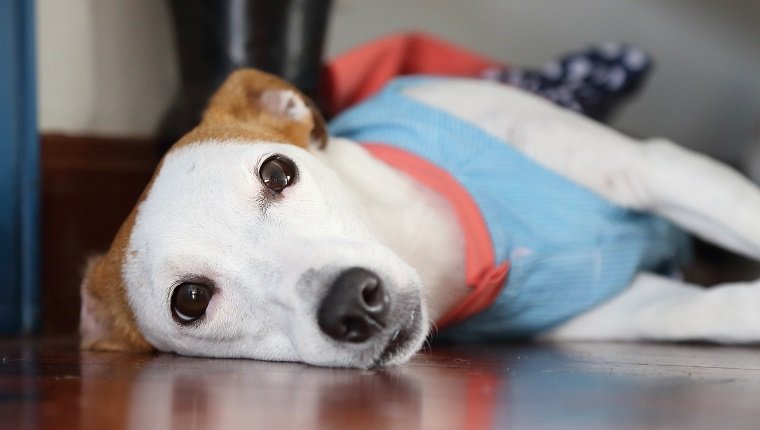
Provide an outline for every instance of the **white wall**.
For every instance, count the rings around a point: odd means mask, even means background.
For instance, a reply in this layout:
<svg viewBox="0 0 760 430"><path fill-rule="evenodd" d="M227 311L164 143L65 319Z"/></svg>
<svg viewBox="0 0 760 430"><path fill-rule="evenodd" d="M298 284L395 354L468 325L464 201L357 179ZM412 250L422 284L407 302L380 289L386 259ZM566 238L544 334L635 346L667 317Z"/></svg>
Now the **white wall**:
<svg viewBox="0 0 760 430"><path fill-rule="evenodd" d="M37 20L39 121L42 131L118 135L148 135L154 130L176 87L176 62L173 51L168 10L162 0L37 0Z"/></svg>
<svg viewBox="0 0 760 430"><path fill-rule="evenodd" d="M436 33L454 42L515 64L539 65L563 51L576 49L594 41L617 40L635 43L652 53L657 61L656 70L639 98L628 105L614 122L618 127L641 136L661 135L735 162L760 116L760 0L340 0L336 0L327 47L329 57L359 43L394 30L420 29ZM168 12L162 0L38 0L40 123L43 130L143 136L152 133L176 86L176 73Z"/></svg>

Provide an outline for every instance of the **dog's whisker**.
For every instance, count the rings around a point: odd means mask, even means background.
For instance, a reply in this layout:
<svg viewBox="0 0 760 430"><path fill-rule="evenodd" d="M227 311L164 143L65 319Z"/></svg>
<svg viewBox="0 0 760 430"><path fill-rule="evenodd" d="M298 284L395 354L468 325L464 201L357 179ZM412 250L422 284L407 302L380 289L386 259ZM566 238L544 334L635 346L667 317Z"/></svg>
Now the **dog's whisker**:
<svg viewBox="0 0 760 430"><path fill-rule="evenodd" d="M423 341L423 346L426 350L431 351L432 349L432 343L430 340L430 338L426 338L424 342Z"/></svg>
<svg viewBox="0 0 760 430"><path fill-rule="evenodd" d="M433 336L438 334L439 330L439 328L435 320L431 318L428 319L429 325L429 335Z"/></svg>

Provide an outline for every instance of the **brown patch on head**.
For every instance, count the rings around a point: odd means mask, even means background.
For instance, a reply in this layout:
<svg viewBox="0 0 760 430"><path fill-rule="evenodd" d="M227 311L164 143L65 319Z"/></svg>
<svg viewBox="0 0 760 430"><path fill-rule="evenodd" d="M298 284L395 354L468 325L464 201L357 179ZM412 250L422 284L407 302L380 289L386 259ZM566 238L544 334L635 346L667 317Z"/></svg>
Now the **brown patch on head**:
<svg viewBox="0 0 760 430"><path fill-rule="evenodd" d="M197 141L237 139L253 141L271 141L294 144L305 148L314 143L319 148L326 146L327 136L325 121L311 100L290 84L276 76L253 69L242 69L232 73L212 97L200 125L181 139L175 146L180 146Z"/></svg>
<svg viewBox="0 0 760 430"><path fill-rule="evenodd" d="M105 255L96 257L89 262L81 289L82 301L80 331L81 337L80 345L82 349L113 351L148 352L154 349L139 331L126 295L122 273L122 267L129 238L137 211L133 210L131 214L121 227L110 249Z"/></svg>

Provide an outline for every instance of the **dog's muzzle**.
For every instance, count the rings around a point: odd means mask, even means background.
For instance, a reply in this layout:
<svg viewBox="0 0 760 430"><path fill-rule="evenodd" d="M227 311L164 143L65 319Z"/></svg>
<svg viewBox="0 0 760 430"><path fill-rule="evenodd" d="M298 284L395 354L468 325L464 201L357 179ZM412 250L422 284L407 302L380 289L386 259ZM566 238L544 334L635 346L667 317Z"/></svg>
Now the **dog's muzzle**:
<svg viewBox="0 0 760 430"><path fill-rule="evenodd" d="M361 343L367 341L380 332L386 327L390 305L390 298L379 277L374 273L365 269L356 267L344 271L332 284L320 305L317 314L318 323L321 330L330 337L341 342Z"/></svg>

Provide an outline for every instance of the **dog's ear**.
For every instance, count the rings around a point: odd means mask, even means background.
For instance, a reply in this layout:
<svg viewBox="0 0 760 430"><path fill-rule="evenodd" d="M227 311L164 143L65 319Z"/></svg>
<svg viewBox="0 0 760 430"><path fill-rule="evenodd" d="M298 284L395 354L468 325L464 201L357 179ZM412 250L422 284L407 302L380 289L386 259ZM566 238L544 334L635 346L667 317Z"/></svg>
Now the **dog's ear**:
<svg viewBox="0 0 760 430"><path fill-rule="evenodd" d="M202 126L217 127L222 124L233 125L242 129L248 134L258 133L266 137L278 138L303 147L311 145L321 148L325 146L327 141L327 133L325 121L313 102L293 86L276 76L253 69L242 69L232 73L212 97L203 119Z"/></svg>
<svg viewBox="0 0 760 430"><path fill-rule="evenodd" d="M152 351L153 347L148 343L139 331L130 308L128 304L121 275L120 257L115 254L113 248L108 254L90 259L81 288L81 300L80 330L81 340L80 345L82 349L109 351L146 352Z"/></svg>

